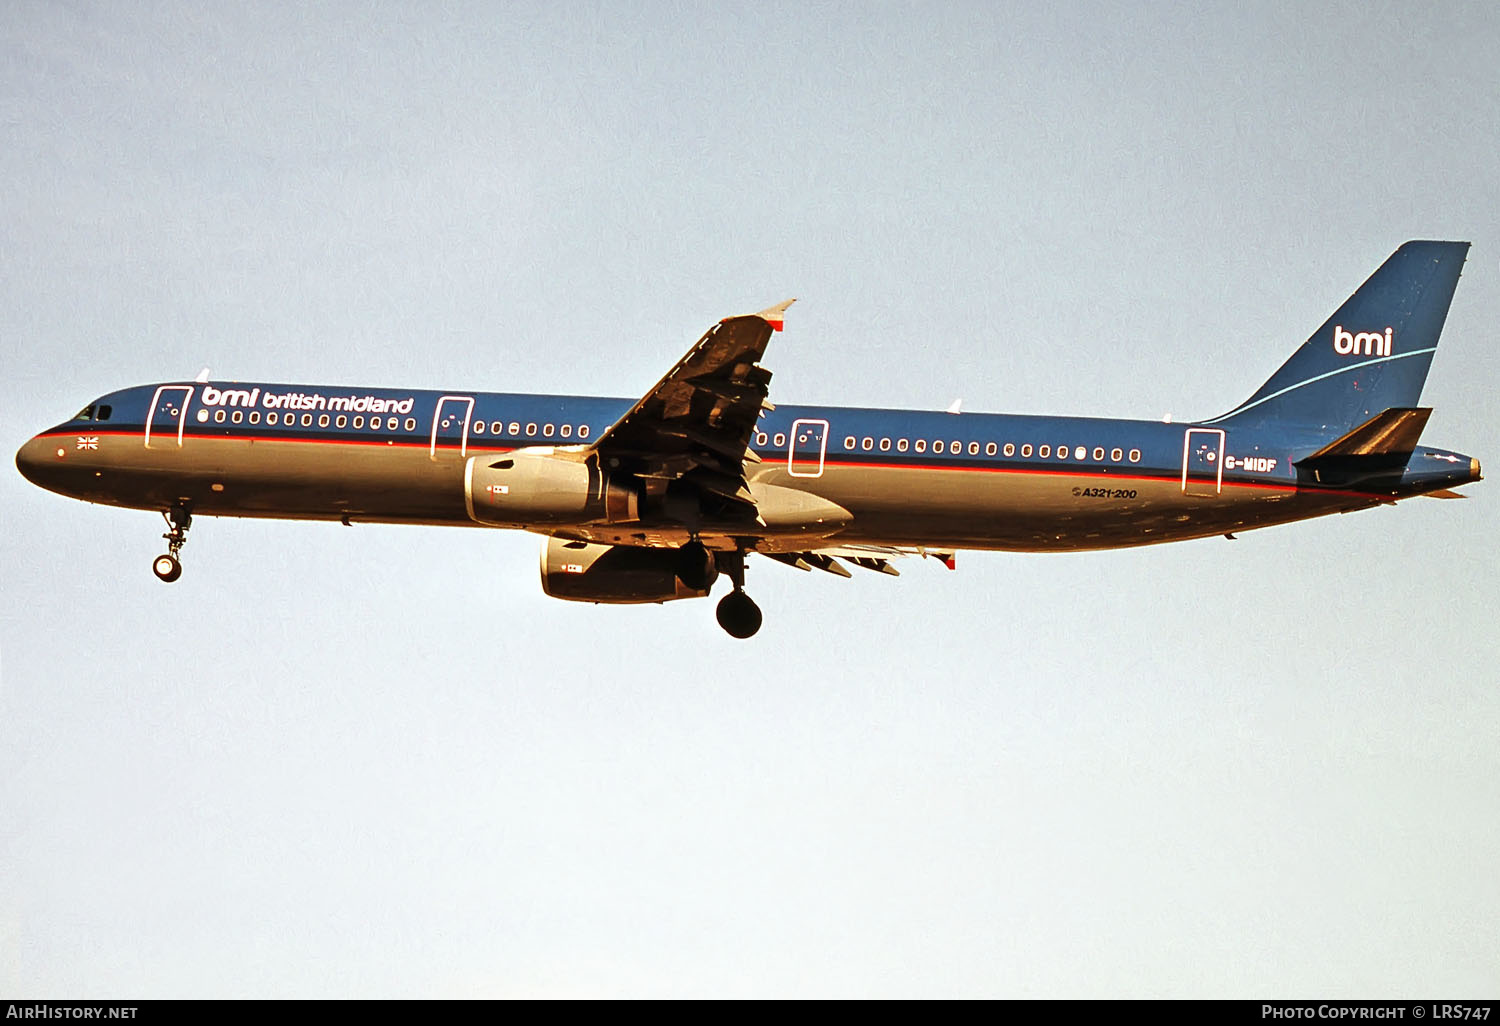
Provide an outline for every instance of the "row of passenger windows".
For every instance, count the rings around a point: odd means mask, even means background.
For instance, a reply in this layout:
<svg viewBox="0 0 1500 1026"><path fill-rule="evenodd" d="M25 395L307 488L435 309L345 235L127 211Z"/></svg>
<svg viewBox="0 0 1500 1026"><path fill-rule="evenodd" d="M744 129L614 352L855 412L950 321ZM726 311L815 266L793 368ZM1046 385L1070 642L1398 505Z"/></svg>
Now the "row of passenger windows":
<svg viewBox="0 0 1500 1026"><path fill-rule="evenodd" d="M571 438L576 433L579 439L588 439L590 432L589 425L563 425L511 422L507 424L497 420L488 425L483 421L475 421L470 426L470 433L481 436L487 432L502 436L508 427L510 436L553 437ZM344 414L333 416L325 413L316 415L316 426L323 428L329 427L362 429L366 428L366 416L357 414L352 417ZM415 431L418 423L415 418L387 417L372 416L367 419L369 430ZM220 409L212 412L212 420L216 423L247 423L254 425L261 423L261 411L226 410ZM292 413L280 414L273 411L263 414L267 426L297 426L298 414ZM301 413L299 422L304 428L313 426L315 419L312 413ZM196 417L201 424L210 420L210 411L201 408ZM446 420L442 427L450 427Z"/></svg>
<svg viewBox="0 0 1500 1026"><path fill-rule="evenodd" d="M539 425L535 423L528 423L524 425L525 437L536 437L540 431L542 437L551 437L555 434L565 439L571 437L576 429L570 424L555 425L550 423ZM470 426L471 434L482 435L487 431L496 435L506 434L507 425L503 422L496 420L486 427L486 421L474 421ZM514 438L523 434L523 426L518 422L510 422L508 426L508 434ZM576 432L579 439L588 439L590 432L589 425L577 425Z"/></svg>
<svg viewBox="0 0 1500 1026"><path fill-rule="evenodd" d="M231 423L238 424L246 421L253 425L260 424L262 414L258 411L251 411L247 414L241 410L226 411L220 408L212 413L214 423ZM296 426L299 416L294 413L280 414L272 410L264 415L267 426ZM351 419L348 415L340 414L332 418L327 414L318 414L316 418L317 427L327 428L331 424L339 429L351 426ZM389 431L403 430L414 431L417 423L415 418L407 417L404 421L392 415L384 420L384 428ZM382 429L382 417L372 416L368 418L368 428L374 432ZM300 417L301 427L311 427L314 423L314 414L304 412ZM362 415L353 415L352 428L363 429L366 425L366 418ZM206 423L210 418L209 410L199 409L197 417L200 423Z"/></svg>
<svg viewBox="0 0 1500 1026"><path fill-rule="evenodd" d="M934 439L930 443L932 453L977 456L981 454L992 457L1002 452L1005 457L1035 457L1043 459L1055 458L1052 444L1006 443L1002 446L992 441L987 443ZM883 438L846 436L844 442L845 451L871 451L890 452L893 448L900 453L911 451L921 455L928 451L929 443L927 439ZM1055 459L1102 462L1106 461L1106 448L1101 446L1090 447L1063 443L1056 446ZM769 442L777 448L787 445L787 435L779 432L771 436L759 431L754 439L759 447ZM1128 456L1121 447L1108 449L1108 461L1117 463L1124 462ZM1129 463L1138 463L1142 457L1141 450L1133 448L1128 453Z"/></svg>

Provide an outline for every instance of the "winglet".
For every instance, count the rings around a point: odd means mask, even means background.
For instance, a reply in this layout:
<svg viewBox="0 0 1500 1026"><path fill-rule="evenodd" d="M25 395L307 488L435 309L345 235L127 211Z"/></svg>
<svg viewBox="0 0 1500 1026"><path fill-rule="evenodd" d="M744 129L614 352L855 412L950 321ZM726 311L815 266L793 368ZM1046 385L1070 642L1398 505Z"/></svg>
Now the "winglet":
<svg viewBox="0 0 1500 1026"><path fill-rule="evenodd" d="M784 315L786 311L797 299L793 298L759 312L755 315L767 321L774 331L781 332L784 328Z"/></svg>

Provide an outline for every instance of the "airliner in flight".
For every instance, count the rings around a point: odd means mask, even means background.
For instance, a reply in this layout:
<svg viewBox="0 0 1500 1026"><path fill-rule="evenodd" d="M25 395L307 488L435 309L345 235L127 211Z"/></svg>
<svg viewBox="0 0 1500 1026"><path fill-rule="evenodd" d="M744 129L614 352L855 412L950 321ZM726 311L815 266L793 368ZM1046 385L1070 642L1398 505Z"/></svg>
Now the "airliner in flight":
<svg viewBox="0 0 1500 1026"><path fill-rule="evenodd" d="M747 557L753 553L790 566L850 576L848 566L894 574L899 555L931 556L952 567L956 549L1051 551L1113 548L1211 536L1388 504L1413 496L1459 497L1454 487L1481 480L1476 458L1418 443L1431 410L1417 404L1469 248L1466 242L1411 241L1400 247L1255 393L1222 416L1191 423L772 404L762 358L790 303L716 323L641 399L193 380L135 386L107 394L25 443L16 457L20 472L39 486L86 501L162 512L168 551L153 562L161 581L178 580L186 533L197 515L513 528L542 534L541 584L549 596L598 603L641 603L707 596L722 574L731 586L716 608L720 626L737 639L756 634L763 616L744 590Z"/></svg>

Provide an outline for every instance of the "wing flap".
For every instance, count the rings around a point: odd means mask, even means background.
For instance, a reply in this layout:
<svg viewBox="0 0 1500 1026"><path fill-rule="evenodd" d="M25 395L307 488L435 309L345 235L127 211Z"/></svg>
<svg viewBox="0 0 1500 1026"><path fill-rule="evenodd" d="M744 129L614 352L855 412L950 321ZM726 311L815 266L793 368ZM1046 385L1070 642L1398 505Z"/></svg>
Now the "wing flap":
<svg viewBox="0 0 1500 1026"><path fill-rule="evenodd" d="M890 563L890 559L911 556L937 559L950 569L954 568L955 552L934 550L923 547L908 547L863 545L825 546L814 550L794 552L771 552L763 554L777 561L801 570L818 569L848 578L852 576L839 560L867 570L900 577L899 570Z"/></svg>

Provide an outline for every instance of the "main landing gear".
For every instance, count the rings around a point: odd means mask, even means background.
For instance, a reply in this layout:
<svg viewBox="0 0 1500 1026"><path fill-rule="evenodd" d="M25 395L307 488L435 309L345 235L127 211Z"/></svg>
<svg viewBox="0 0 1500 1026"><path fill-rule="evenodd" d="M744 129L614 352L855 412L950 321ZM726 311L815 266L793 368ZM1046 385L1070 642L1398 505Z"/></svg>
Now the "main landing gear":
<svg viewBox="0 0 1500 1026"><path fill-rule="evenodd" d="M763 622L762 612L744 591L745 550L712 552L695 537L677 551L676 575L683 585L697 592L709 592L721 572L730 577L734 590L719 601L716 612L717 621L725 631L737 639L746 639L757 633Z"/></svg>
<svg viewBox="0 0 1500 1026"><path fill-rule="evenodd" d="M169 583L176 581L182 575L182 568L178 555L186 540L186 534L192 522L191 513L186 505L178 504L162 514L169 527L169 531L162 536L168 543L168 553L156 557L153 563L153 570L157 577L164 582Z"/></svg>
<svg viewBox="0 0 1500 1026"><path fill-rule="evenodd" d="M763 616L758 606L744 591L745 565L745 553L742 549L731 553L721 553L717 555L717 562L720 569L729 576L733 584L733 591L720 600L716 610L716 617L721 627L735 639L748 639L757 633L763 623Z"/></svg>

